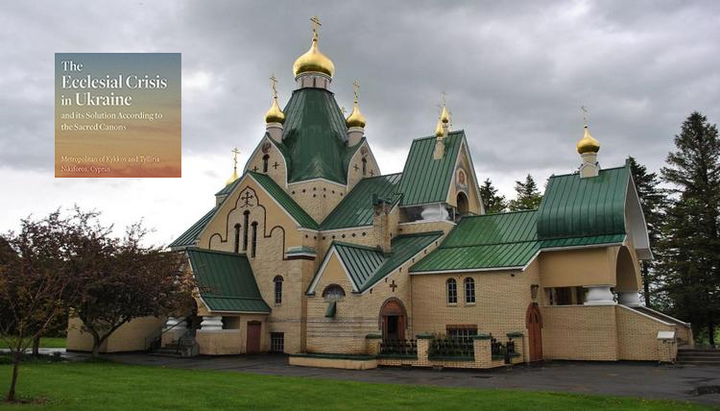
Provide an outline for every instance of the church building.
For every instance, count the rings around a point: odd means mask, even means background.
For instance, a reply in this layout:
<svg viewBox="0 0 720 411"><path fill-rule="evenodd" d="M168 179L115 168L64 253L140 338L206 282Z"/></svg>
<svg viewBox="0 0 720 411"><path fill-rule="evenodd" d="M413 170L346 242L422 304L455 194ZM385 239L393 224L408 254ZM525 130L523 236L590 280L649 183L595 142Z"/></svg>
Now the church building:
<svg viewBox="0 0 720 411"><path fill-rule="evenodd" d="M347 118L332 93L334 63L320 51L317 21L315 17L310 49L296 60L293 69L296 88L284 106L278 100L273 76L273 99L265 116L266 130L240 173L236 170L200 218L170 245L171 250L183 251L198 286L193 310L165 319L135 319L112 336L103 348L105 352L147 348L152 336L171 349L205 356L269 352L288 353L290 364L362 369L385 365L438 366L465 368L487 368L546 359L674 361L678 346L693 342L689 324L642 306L638 293L642 288L639 262L652 258L646 224L628 163L602 169L598 161L599 144L586 126L576 147L580 165L575 173L551 176L539 209L495 214L485 213L468 139L478 138L453 127L448 108L443 105L433 133L413 139L401 173L383 174L372 150L372 136L365 136L366 119L361 112L356 82L353 108ZM68 349L84 349L86 337L71 324Z"/></svg>

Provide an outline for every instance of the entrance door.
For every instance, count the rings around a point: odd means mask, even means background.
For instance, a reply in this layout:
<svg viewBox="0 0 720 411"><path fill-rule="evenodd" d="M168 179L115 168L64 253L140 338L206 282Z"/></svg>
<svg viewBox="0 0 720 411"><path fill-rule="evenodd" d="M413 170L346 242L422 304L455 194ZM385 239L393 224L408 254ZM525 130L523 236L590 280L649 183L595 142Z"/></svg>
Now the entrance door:
<svg viewBox="0 0 720 411"><path fill-rule="evenodd" d="M380 318L381 322L382 336L384 341L393 340L403 340L405 337L405 327L406 317L404 308L399 300L391 299L386 302L381 309Z"/></svg>
<svg viewBox="0 0 720 411"><path fill-rule="evenodd" d="M542 318L537 303L531 303L527 309L526 318L526 327L528 331L528 339L530 362L542 360L543 356L542 349Z"/></svg>
<svg viewBox="0 0 720 411"><path fill-rule="evenodd" d="M261 326L261 322L257 321L248 321L247 324L247 336L246 353L251 354L259 353L260 351Z"/></svg>

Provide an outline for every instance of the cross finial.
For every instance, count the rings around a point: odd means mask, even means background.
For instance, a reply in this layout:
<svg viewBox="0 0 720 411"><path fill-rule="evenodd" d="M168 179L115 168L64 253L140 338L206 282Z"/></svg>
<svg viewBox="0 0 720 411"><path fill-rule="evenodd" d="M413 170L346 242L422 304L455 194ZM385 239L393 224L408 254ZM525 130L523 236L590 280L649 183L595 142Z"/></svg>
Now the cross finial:
<svg viewBox="0 0 720 411"><path fill-rule="evenodd" d="M238 162L237 157L239 153L240 155L240 150L236 147L235 147L230 151L233 153L234 169L238 168L237 167Z"/></svg>
<svg viewBox="0 0 720 411"><path fill-rule="evenodd" d="M442 100L442 106L445 106L446 104L446 92L444 91L441 92Z"/></svg>
<svg viewBox="0 0 720 411"><path fill-rule="evenodd" d="M276 85L278 81L274 74L274 72L271 77L268 79L270 79L272 83L273 96L276 100L277 98L277 92Z"/></svg>
<svg viewBox="0 0 720 411"><path fill-rule="evenodd" d="M354 101L357 105L358 101L358 93L360 86L359 82L356 79L353 83Z"/></svg>
<svg viewBox="0 0 720 411"><path fill-rule="evenodd" d="M313 27L313 41L317 41L318 35L318 27L322 25L317 15L314 16L310 18L311 23L312 21Z"/></svg>
<svg viewBox="0 0 720 411"><path fill-rule="evenodd" d="M588 110L587 109L584 105L580 107L580 111L581 110L583 114L584 126L586 126L587 128L588 121L587 123L587 118Z"/></svg>

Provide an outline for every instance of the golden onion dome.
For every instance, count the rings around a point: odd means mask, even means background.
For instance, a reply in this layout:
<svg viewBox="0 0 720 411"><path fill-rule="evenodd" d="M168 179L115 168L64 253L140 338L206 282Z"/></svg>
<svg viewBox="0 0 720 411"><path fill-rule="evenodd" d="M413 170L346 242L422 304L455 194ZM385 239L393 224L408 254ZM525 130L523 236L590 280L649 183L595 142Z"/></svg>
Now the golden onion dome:
<svg viewBox="0 0 720 411"><path fill-rule="evenodd" d="M366 120L365 116L361 113L358 105L356 100L351 114L347 117L346 122L347 127L360 127L364 128L366 124Z"/></svg>
<svg viewBox="0 0 720 411"><path fill-rule="evenodd" d="M304 54L297 58L293 66L293 72L296 77L300 74L308 72L319 72L327 75L331 77L333 76L335 69L333 62L318 49L318 42L317 35L314 34L310 49Z"/></svg>
<svg viewBox="0 0 720 411"><path fill-rule="evenodd" d="M597 153L601 147L599 143L590 133L587 125L585 125L583 138L577 143L577 152L580 154L590 153L588 152Z"/></svg>
<svg viewBox="0 0 720 411"><path fill-rule="evenodd" d="M435 131L435 136L439 138L442 138L444 135L443 124L441 118L439 118L438 121Z"/></svg>
<svg viewBox="0 0 720 411"><path fill-rule="evenodd" d="M236 181L239 177L235 168L232 175L226 182L226 187Z"/></svg>
<svg viewBox="0 0 720 411"><path fill-rule="evenodd" d="M273 97L273 102L270 108L265 115L265 123L284 123L285 119L285 114L280 108L277 101L277 97Z"/></svg>
<svg viewBox="0 0 720 411"><path fill-rule="evenodd" d="M441 122L445 124L449 123L450 119L449 113L445 105L443 105L443 106L440 118Z"/></svg>

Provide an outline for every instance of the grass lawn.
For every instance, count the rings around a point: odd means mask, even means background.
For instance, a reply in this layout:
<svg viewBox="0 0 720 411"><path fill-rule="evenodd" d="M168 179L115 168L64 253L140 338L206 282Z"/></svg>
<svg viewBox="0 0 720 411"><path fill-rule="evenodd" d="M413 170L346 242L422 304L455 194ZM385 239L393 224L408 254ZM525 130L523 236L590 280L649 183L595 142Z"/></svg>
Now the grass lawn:
<svg viewBox="0 0 720 411"><path fill-rule="evenodd" d="M66 337L44 337L40 339L40 348L66 348ZM9 348L4 340L0 339L0 349ZM33 348L31 344L29 348Z"/></svg>
<svg viewBox="0 0 720 411"><path fill-rule="evenodd" d="M567 411L572 409L695 410L706 409L699 405L675 402L557 393L530 392L507 390L485 390L365 383L290 377L283 377L216 371L185 370L146 366L135 366L101 362L89 363L25 363L21 368L18 391L21 398L45 398L45 404L13 406L0 403L0 409L23 410L29 409L116 410L172 409L177 410L230 409L290 409L294 410L341 409L500 409L521 410L534 409ZM4 396L10 379L10 365L0 365L0 388Z"/></svg>

